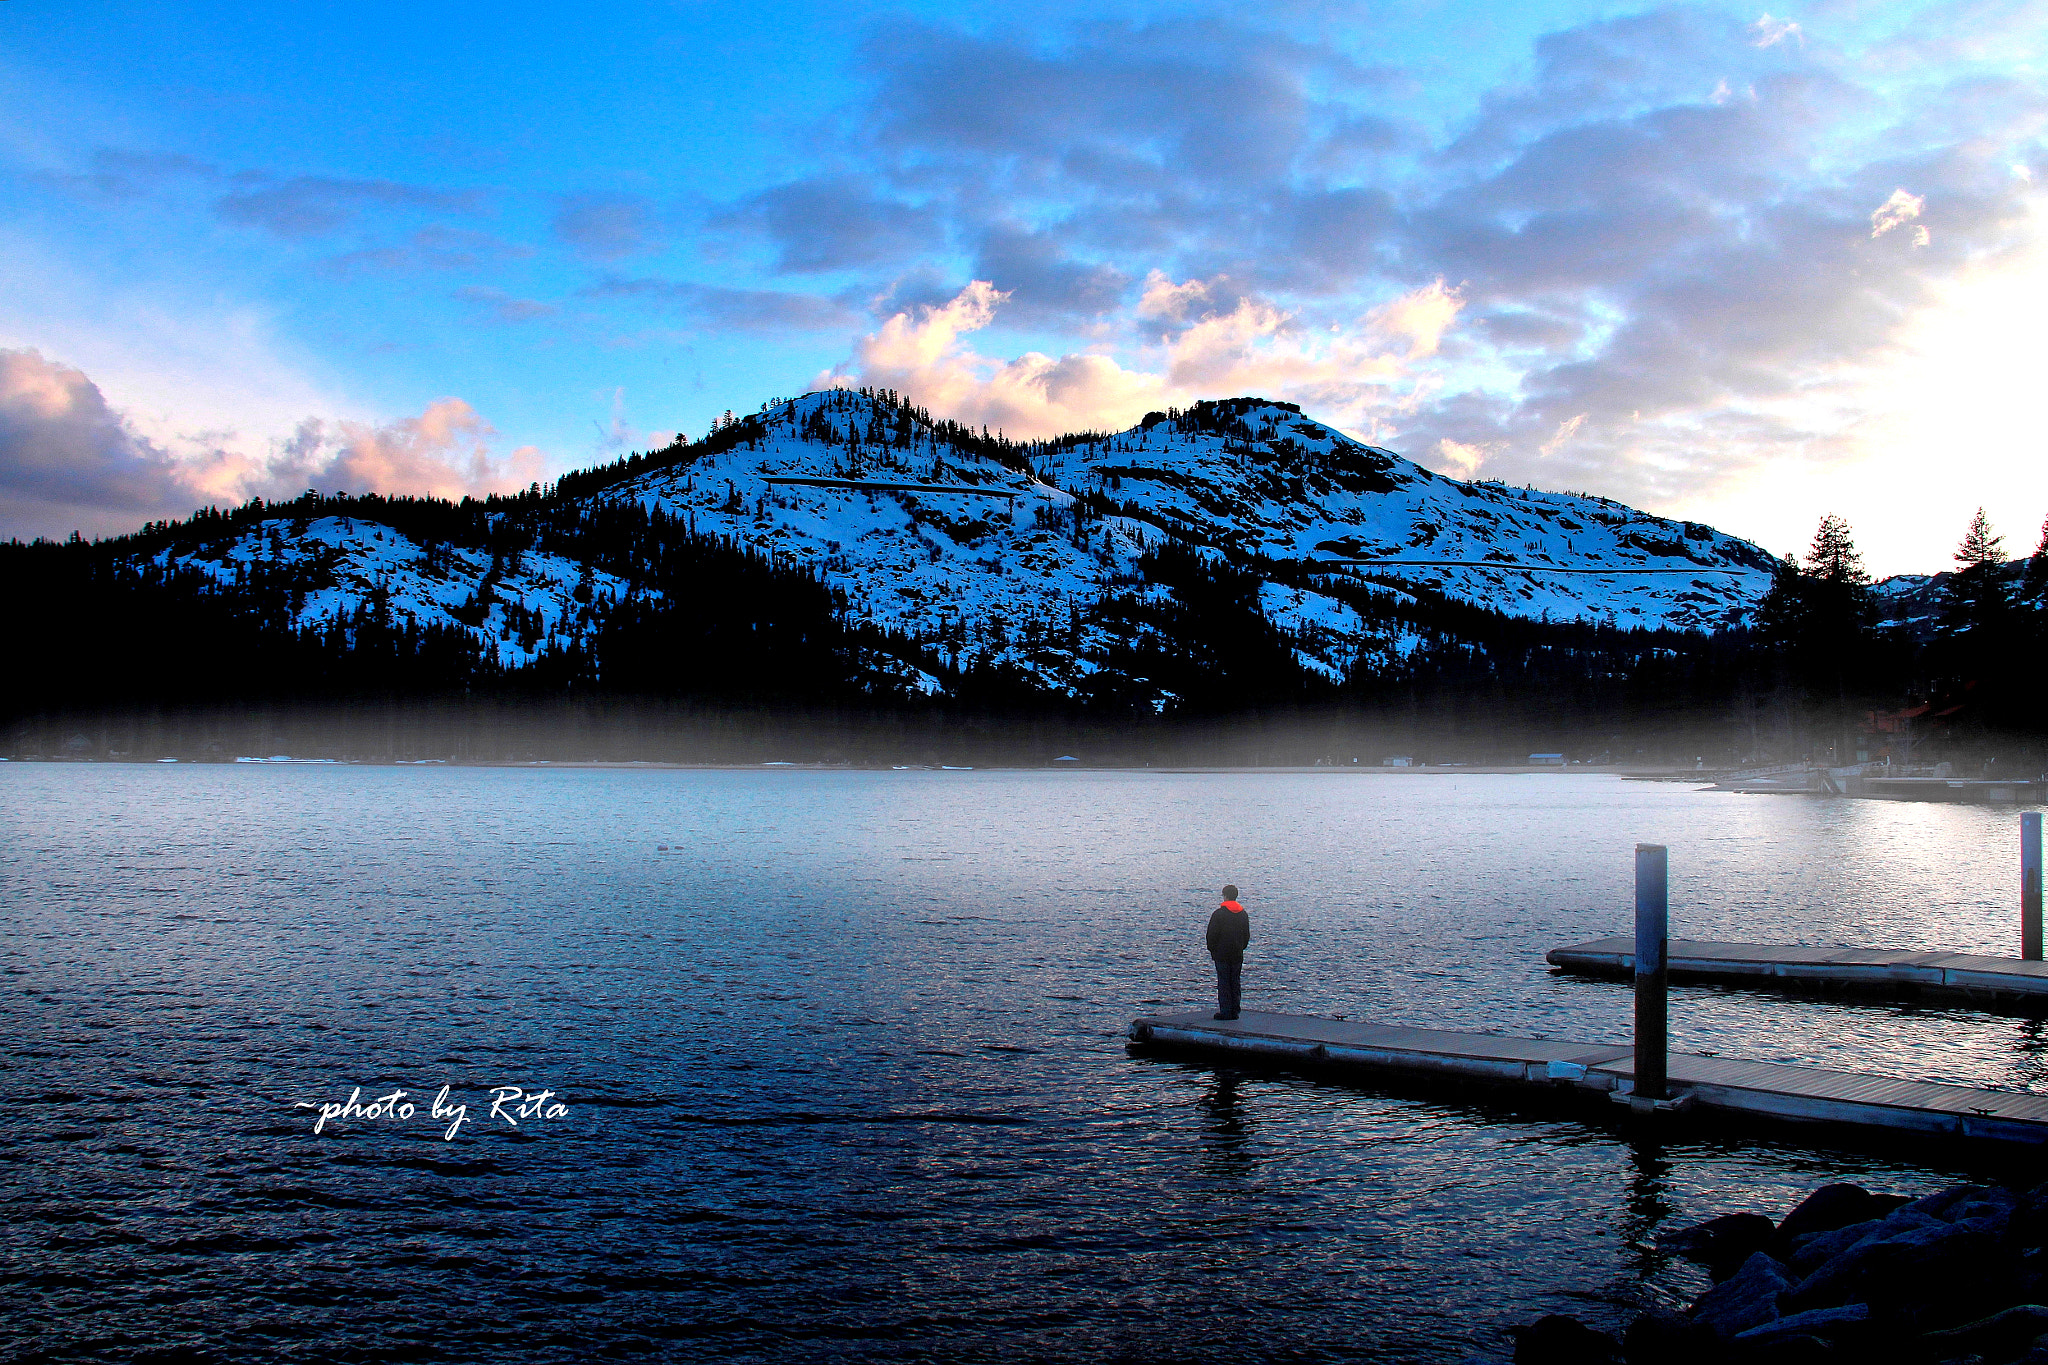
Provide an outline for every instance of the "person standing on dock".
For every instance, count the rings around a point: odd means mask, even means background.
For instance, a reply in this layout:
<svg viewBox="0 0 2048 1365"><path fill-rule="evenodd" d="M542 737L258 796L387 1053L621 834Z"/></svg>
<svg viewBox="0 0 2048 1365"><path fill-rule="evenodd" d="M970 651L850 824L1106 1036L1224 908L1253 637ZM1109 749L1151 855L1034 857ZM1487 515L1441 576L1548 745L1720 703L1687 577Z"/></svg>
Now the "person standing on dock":
<svg viewBox="0 0 2048 1365"><path fill-rule="evenodd" d="M1239 892L1235 884L1222 887L1222 902L1210 917L1207 928L1206 943L1215 965L1219 1008L1214 1018L1218 1020L1236 1020L1240 1012L1241 970L1244 952L1250 938L1248 914L1237 899Z"/></svg>

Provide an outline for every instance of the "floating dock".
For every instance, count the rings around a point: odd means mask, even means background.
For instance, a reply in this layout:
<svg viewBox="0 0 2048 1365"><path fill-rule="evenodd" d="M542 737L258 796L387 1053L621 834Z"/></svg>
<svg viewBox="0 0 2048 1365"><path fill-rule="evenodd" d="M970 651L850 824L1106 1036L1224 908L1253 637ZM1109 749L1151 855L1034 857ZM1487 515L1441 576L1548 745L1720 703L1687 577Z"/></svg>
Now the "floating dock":
<svg viewBox="0 0 2048 1365"><path fill-rule="evenodd" d="M1668 943L1666 966L1672 980L1815 990L1856 991L1952 1000L2025 1011L2048 1011L2048 962L1948 952L1846 947L1804 947L1674 939ZM1607 977L1632 977L1635 967L1635 940L1630 937L1614 937L1550 950L1546 960L1565 971Z"/></svg>
<svg viewBox="0 0 2048 1365"><path fill-rule="evenodd" d="M1698 771L1697 778L1713 783L1709 790L1752 794L1777 793L1970 803L2029 804L2040 800L2044 784L2032 779L1957 778L1932 775L1935 770L1924 770L1921 775L1896 775L1898 771L1883 764L1863 764L1840 768L1803 764L1783 764L1728 771ZM1661 776L1656 781L1684 777L1683 772Z"/></svg>
<svg viewBox="0 0 2048 1365"><path fill-rule="evenodd" d="M1892 799L1951 802L2032 804L2041 798L2041 784L2028 780L1962 779L1904 777L1892 778L1866 776L1855 780L1845 794Z"/></svg>
<svg viewBox="0 0 2048 1365"><path fill-rule="evenodd" d="M1757 1119L1837 1125L1862 1131L2040 1145L2048 1142L2048 1097L1705 1055L1667 1054L1668 1100L1634 1099L1634 1049L1624 1046L1478 1034L1249 1011L1229 1022L1198 1011L1138 1018L1129 1028L1133 1046L1347 1069L1365 1077L1414 1082L1477 1082L1529 1095L1549 1095L1604 1102L1634 1100L1631 1109L1696 1110Z"/></svg>

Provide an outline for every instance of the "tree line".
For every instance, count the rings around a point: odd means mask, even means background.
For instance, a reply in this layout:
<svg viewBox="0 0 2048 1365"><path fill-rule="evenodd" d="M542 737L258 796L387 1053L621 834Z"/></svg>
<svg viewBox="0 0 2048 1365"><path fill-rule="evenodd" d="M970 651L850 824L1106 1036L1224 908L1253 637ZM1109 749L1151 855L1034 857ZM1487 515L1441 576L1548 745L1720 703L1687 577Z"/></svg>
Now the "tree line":
<svg viewBox="0 0 2048 1365"><path fill-rule="evenodd" d="M1822 518L1805 557L1789 556L1777 565L1770 588L1754 613L1750 686L1772 695L1781 707L1796 712L1811 748L1827 743L1848 762L1850 746L1904 757L1925 746L1977 748L2030 739L2046 730L2031 683L2048 657L2048 522L2030 556L2009 561L1982 508L1971 519L1953 555L1954 570L1936 576L1926 592L1907 597L1888 619L1845 520L1835 515Z"/></svg>

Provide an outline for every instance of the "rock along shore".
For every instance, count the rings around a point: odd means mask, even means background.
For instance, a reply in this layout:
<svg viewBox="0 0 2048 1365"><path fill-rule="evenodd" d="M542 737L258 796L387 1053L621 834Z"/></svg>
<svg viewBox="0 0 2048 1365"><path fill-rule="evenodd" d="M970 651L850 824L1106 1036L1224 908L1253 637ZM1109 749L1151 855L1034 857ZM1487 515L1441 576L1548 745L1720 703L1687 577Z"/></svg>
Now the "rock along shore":
<svg viewBox="0 0 2048 1365"><path fill-rule="evenodd" d="M2024 1194L1992 1186L1958 1185L1918 1199L1873 1193L1851 1183L1820 1187L1778 1221L1756 1211L1727 1214L1659 1239L1665 1249L1704 1266L1715 1283L1682 1313L1651 1309L1632 1321L1619 1341L1568 1316L1556 1315L1513 1329L1515 1365L1804 1365L1808 1362L1868 1362L1872 1365L2048 1365L2048 1183Z"/></svg>

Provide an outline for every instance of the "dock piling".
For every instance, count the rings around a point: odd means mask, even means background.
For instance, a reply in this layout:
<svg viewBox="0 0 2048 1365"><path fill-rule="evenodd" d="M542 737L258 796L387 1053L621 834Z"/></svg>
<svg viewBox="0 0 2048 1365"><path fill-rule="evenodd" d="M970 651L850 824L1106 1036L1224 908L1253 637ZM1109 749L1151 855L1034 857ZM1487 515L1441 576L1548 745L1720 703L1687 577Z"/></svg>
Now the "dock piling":
<svg viewBox="0 0 2048 1365"><path fill-rule="evenodd" d="M2022 889L2021 958L2038 962L2043 959L2043 910L2042 815L2038 811L2021 814L2021 869Z"/></svg>
<svg viewBox="0 0 2048 1365"><path fill-rule="evenodd" d="M1635 1002L1634 1096L1654 1102L1667 1099L1668 1018L1667 995L1668 908L1668 849L1663 845L1638 844L1636 848Z"/></svg>

